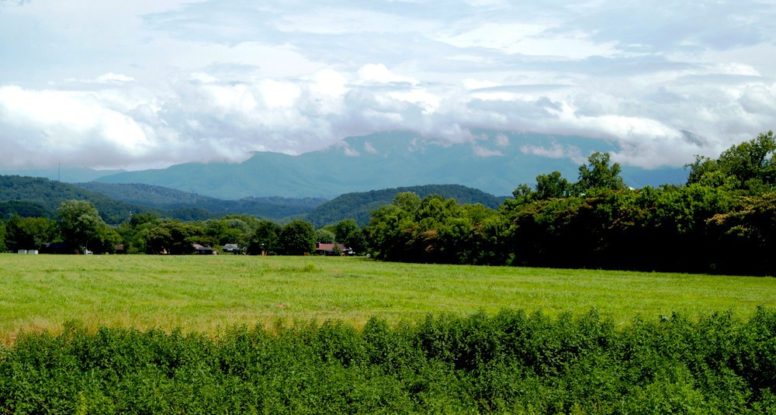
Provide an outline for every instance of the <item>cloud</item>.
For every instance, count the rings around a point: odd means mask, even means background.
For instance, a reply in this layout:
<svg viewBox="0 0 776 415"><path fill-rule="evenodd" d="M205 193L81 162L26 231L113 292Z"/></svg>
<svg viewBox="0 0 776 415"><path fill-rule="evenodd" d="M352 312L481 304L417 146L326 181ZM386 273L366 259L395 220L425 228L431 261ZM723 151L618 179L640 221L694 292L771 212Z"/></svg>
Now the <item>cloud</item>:
<svg viewBox="0 0 776 415"><path fill-rule="evenodd" d="M96 80L99 83L125 83L134 82L135 80L134 78L123 74L117 74L112 72L108 72L98 77Z"/></svg>
<svg viewBox="0 0 776 415"><path fill-rule="evenodd" d="M531 145L524 145L520 147L520 152L524 154L534 155L554 159L570 159L579 164L582 164L586 162L586 158L578 147L572 146L565 146L553 141L548 147Z"/></svg>
<svg viewBox="0 0 776 415"><path fill-rule="evenodd" d="M641 167L679 166L691 161L694 154L715 155L729 146L776 126L776 7L770 2L750 0L694 3L669 0L660 5L626 0L554 1L517 4L500 0L436 1L315 2L146 0L120 3L110 2L37 0L22 7L4 7L0 17L0 71L0 142L9 152L0 165L42 165L61 161L86 166L137 168L192 161L243 160L256 150L296 154L339 144L345 137L389 130L411 131L421 140L466 144L476 156L494 156L509 145L506 135L486 147L476 139L480 131L525 131L582 136L612 144L616 161ZM545 157L582 158L576 151L550 142L522 150ZM342 150L365 155L376 149L365 147Z"/></svg>

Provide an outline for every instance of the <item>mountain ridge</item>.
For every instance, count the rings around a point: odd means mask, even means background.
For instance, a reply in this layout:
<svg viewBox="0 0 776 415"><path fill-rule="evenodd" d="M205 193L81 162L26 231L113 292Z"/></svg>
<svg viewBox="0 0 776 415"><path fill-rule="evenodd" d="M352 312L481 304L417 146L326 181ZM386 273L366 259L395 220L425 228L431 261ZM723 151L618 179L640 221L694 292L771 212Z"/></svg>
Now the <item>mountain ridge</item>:
<svg viewBox="0 0 776 415"><path fill-rule="evenodd" d="M347 138L336 145L321 150L293 156L280 153L258 152L241 163L185 163L162 169L119 173L102 177L95 181L106 183L139 183L162 186L227 200L266 196L331 198L341 194L379 189L423 185L430 183L456 183L497 195L508 195L520 183L533 183L536 176L557 170L570 179L575 179L578 167L587 155L595 151L616 151L615 145L608 141L575 136L560 136L525 133L479 132L476 139L467 142L453 143L422 138L413 133L395 131ZM632 187L684 182L687 173L682 168L646 169L623 166L623 178Z"/></svg>

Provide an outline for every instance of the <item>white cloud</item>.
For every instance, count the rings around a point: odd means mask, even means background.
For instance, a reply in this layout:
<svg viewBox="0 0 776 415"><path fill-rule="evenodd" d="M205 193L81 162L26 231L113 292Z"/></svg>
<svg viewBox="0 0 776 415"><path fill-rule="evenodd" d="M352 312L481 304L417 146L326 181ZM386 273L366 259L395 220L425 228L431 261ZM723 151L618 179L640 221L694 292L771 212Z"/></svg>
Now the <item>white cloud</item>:
<svg viewBox="0 0 776 415"><path fill-rule="evenodd" d="M114 73L112 72L108 72L98 77L96 80L99 83L126 83L133 82L136 80L132 77L127 75Z"/></svg>
<svg viewBox="0 0 776 415"><path fill-rule="evenodd" d="M358 77L361 82L368 83L384 84L399 83L405 83L413 85L417 84L419 82L412 78L396 74L388 69L384 64L368 64L361 67L358 71Z"/></svg>
<svg viewBox="0 0 776 415"><path fill-rule="evenodd" d="M746 0L699 5L673 0L661 4L629 2L624 6L611 0L557 1L518 4L497 0L468 0L449 3L405 1L348 2L283 2L155 0L115 2L37 0L4 9L0 16L0 126L0 141L9 151L0 165L56 163L57 159L87 166L135 167L192 161L243 160L256 150L302 153L338 143L344 137L388 130L410 130L422 139L471 143L474 154L493 156L508 146L506 135L493 141L492 148L476 143L474 131L491 130L583 135L615 144L617 161L647 167L686 164L694 154L716 155L728 146L776 126L776 39L772 29L776 11L772 3ZM542 156L582 157L551 142L524 150ZM342 150L371 155L375 148Z"/></svg>
<svg viewBox="0 0 776 415"><path fill-rule="evenodd" d="M579 148L574 146L565 146L553 141L548 147L531 145L524 145L520 147L520 151L524 154L528 154L543 157L555 159L570 159L579 164L585 163L586 159Z"/></svg>
<svg viewBox="0 0 776 415"><path fill-rule="evenodd" d="M502 152L498 150L491 149L475 144L473 147L473 151L476 156L485 158L490 157L499 156L503 156Z"/></svg>

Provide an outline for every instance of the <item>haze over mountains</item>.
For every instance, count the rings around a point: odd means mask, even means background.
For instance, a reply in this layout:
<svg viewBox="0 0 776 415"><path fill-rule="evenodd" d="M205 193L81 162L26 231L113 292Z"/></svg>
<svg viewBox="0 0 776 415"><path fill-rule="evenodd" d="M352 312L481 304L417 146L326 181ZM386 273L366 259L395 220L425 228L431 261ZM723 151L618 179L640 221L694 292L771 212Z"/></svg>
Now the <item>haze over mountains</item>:
<svg viewBox="0 0 776 415"><path fill-rule="evenodd" d="M176 165L166 169L125 172L100 177L96 181L106 183L137 183L161 186L223 199L239 199L247 197L318 197L331 198L346 193L378 189L439 183L459 184L475 188L496 195L509 195L519 183L533 183L536 175L558 170L571 179L576 179L577 169L592 151L611 151L616 148L614 143L577 136L552 136L536 134L481 132L477 140L454 144L418 138L416 134L405 132L388 132L344 139L339 145L295 156L269 152L259 152L243 163L191 163ZM627 184L634 187L683 182L687 173L681 168L646 169L623 166L623 176Z"/></svg>

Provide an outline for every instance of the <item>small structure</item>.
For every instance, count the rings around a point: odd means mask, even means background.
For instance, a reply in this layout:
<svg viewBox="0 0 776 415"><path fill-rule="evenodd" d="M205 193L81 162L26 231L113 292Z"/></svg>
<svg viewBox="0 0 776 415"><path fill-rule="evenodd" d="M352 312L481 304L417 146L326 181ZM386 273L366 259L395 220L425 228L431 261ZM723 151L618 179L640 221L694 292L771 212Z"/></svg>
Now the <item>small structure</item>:
<svg viewBox="0 0 776 415"><path fill-rule="evenodd" d="M225 244L223 247L223 251L229 253L231 253L237 255L242 253L244 251L236 244L231 243L229 244Z"/></svg>
<svg viewBox="0 0 776 415"><path fill-rule="evenodd" d="M209 246L205 246L200 244L194 243L192 246L194 250L194 253L198 255L215 255L217 254L215 250Z"/></svg>
<svg viewBox="0 0 776 415"><path fill-rule="evenodd" d="M17 252L17 254L21 255L25 255L27 254L27 250L23 249L19 249Z"/></svg>
<svg viewBox="0 0 776 415"><path fill-rule="evenodd" d="M315 253L319 255L332 256L348 255L352 251L343 244L339 243L322 243L318 242L316 245L316 249Z"/></svg>

